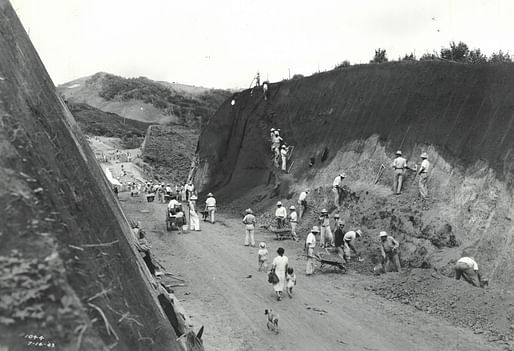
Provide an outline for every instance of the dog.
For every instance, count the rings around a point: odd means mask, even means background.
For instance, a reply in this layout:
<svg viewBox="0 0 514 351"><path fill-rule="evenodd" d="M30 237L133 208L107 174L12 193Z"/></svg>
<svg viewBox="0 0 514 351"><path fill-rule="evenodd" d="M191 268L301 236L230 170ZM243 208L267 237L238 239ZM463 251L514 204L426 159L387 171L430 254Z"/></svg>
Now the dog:
<svg viewBox="0 0 514 351"><path fill-rule="evenodd" d="M265 313L263 314L267 315L267 324L266 324L268 329L274 331L277 335L279 332L278 322L279 318L279 314L275 312L274 313L272 309L265 309Z"/></svg>

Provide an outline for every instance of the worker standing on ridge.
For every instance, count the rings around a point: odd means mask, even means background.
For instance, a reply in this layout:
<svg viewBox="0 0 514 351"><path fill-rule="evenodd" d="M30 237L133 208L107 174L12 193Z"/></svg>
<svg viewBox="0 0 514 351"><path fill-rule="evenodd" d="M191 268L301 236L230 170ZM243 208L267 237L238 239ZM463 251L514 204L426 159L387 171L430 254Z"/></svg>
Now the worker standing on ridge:
<svg viewBox="0 0 514 351"><path fill-rule="evenodd" d="M263 96L265 101L267 101L268 97L268 81L264 81L263 84Z"/></svg>
<svg viewBox="0 0 514 351"><path fill-rule="evenodd" d="M419 192L421 196L423 199L427 199L428 195L427 183L428 179L428 173L430 169L430 163L428 160L428 154L424 151L420 156L422 160L420 168L418 172L419 176Z"/></svg>
<svg viewBox="0 0 514 351"><path fill-rule="evenodd" d="M461 257L457 262L455 266L456 280L460 280L461 277L463 277L465 281L474 286L477 287L479 286L483 288L484 287L482 278L477 264L473 257Z"/></svg>
<svg viewBox="0 0 514 351"><path fill-rule="evenodd" d="M306 199L307 195L310 191L310 189L306 189L306 190L300 193L298 201L299 209L299 218L301 219L306 211L307 207L307 203Z"/></svg>
<svg viewBox="0 0 514 351"><path fill-rule="evenodd" d="M316 239L315 234L319 233L319 228L316 226L314 226L311 231L308 235L306 239L305 246L307 253L306 275L312 275L314 271L314 249L316 246Z"/></svg>
<svg viewBox="0 0 514 351"><path fill-rule="evenodd" d="M323 249L324 248L328 246L333 245L333 238L330 226L330 220L327 209L323 209L319 218L321 228L320 245Z"/></svg>
<svg viewBox="0 0 514 351"><path fill-rule="evenodd" d="M284 145L282 145L280 153L281 156L281 160L282 172L287 173L287 157L288 151L286 146Z"/></svg>
<svg viewBox="0 0 514 351"><path fill-rule="evenodd" d="M362 261L362 259L356 249L354 244L355 240L360 239L362 235L362 231L360 229L356 231L350 231L346 233L345 234L343 238L343 246L344 256L346 263L351 257L351 251L353 251L358 258L358 261Z"/></svg>
<svg viewBox="0 0 514 351"><path fill-rule="evenodd" d="M243 219L243 224L245 224L245 237L244 246L249 246L250 244L253 248L255 246L254 233L255 229L256 219L251 209L247 209L245 217Z"/></svg>
<svg viewBox="0 0 514 351"><path fill-rule="evenodd" d="M347 176L343 173L341 173L334 178L332 192L333 190L334 196L334 204L339 211L340 205L340 200L342 193L342 180Z"/></svg>
<svg viewBox="0 0 514 351"><path fill-rule="evenodd" d="M290 206L289 221L289 222L291 226L291 233L295 241L298 241L298 238L296 232L296 228L298 220L298 214L297 214L295 206Z"/></svg>
<svg viewBox="0 0 514 351"><path fill-rule="evenodd" d="M393 237L388 235L385 231L381 231L379 236L381 241L381 247L382 263L384 272L387 272L388 264L390 263L394 264L395 268L396 268L397 272L401 272L401 267L398 252L399 248L399 244Z"/></svg>
<svg viewBox="0 0 514 351"><path fill-rule="evenodd" d="M394 191L398 196L401 192L404 174L404 171L407 166L407 161L406 159L402 157L402 152L399 150L395 153L396 157L393 161L392 166L394 170L394 182L393 180L394 187Z"/></svg>
<svg viewBox="0 0 514 351"><path fill-rule="evenodd" d="M206 210L208 213L210 222L213 224L215 223L215 222L216 201L212 193L209 193L205 202L206 206Z"/></svg>
<svg viewBox="0 0 514 351"><path fill-rule="evenodd" d="M284 227L286 216L287 218L287 212L285 207L283 207L281 202L279 201L278 201L276 207L277 205L277 208L275 212L275 216L277 223L277 228L280 229Z"/></svg>

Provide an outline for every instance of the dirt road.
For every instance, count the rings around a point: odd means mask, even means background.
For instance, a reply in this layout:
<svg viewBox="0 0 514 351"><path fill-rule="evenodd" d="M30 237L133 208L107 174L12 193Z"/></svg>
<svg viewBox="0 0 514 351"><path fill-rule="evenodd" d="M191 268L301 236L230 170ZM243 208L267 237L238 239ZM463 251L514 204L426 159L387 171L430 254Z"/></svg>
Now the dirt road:
<svg viewBox="0 0 514 351"><path fill-rule="evenodd" d="M297 274L297 284L294 297L276 301L271 285L267 283L267 273L257 271L257 248L243 247L244 231L240 219L221 214L214 225L202 222L200 232L187 232L181 235L176 232L165 232L165 204L143 202L143 197L131 198L125 193L121 193L120 200L128 218L141 221L147 231L154 256L168 271L179 275L186 280L186 287L175 287L175 294L182 302L196 330L205 324L204 342L207 350L409 350L494 350L499 348L468 330L452 326L446 322L407 306L383 299L365 290L364 286L373 284L373 277L363 276L351 271L346 274L317 272L314 276L305 276L305 261L302 255L301 245L292 241L274 241L270 233L260 230L256 231L256 241L267 241L272 261L277 247L282 246ZM268 307L280 313L280 334L275 335L266 329L264 311Z"/></svg>

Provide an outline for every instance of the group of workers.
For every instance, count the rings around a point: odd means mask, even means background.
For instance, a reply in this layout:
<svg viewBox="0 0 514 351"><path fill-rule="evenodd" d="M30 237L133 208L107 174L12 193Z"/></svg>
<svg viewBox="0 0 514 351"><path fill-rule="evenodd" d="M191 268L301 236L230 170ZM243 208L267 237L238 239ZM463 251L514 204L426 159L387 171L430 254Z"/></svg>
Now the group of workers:
<svg viewBox="0 0 514 351"><path fill-rule="evenodd" d="M420 196L424 199L428 199L428 190L427 186L428 178L428 173L430 170L430 163L428 160L428 155L425 151L419 156L422 160L419 169L416 164L414 168L409 167L406 159L402 155L402 151L398 150L395 154L395 159L393 160L392 167L394 171L393 186L393 190L396 195L400 195L402 190L403 180L405 176L405 172L408 170L415 172L418 177L419 175L418 187Z"/></svg>
<svg viewBox="0 0 514 351"><path fill-rule="evenodd" d="M198 197L196 193L192 189L192 192L187 195L187 200L189 216L189 229L195 231L200 231L200 218L198 214L197 203ZM216 201L212 193L208 193L207 198L205 202L205 209L203 219L212 223L213 224L215 223ZM178 218L183 217L182 205L175 195L172 195L170 200L168 204L168 213L170 213Z"/></svg>
<svg viewBox="0 0 514 351"><path fill-rule="evenodd" d="M270 131L271 147L271 151L273 155L273 162L276 168L281 168L282 172L287 173L287 163L288 155L291 149L291 147L286 144L280 134L280 129L271 128Z"/></svg>

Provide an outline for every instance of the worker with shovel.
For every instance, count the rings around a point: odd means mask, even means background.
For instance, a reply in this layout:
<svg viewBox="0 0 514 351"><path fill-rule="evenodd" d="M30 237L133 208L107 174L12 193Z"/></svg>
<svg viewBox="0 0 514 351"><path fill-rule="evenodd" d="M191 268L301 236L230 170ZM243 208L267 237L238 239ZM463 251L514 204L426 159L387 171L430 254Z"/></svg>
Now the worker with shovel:
<svg viewBox="0 0 514 351"><path fill-rule="evenodd" d="M363 261L356 249L354 244L356 240L361 238L363 232L359 229L355 231L350 231L346 233L345 234L343 238L343 246L344 258L347 263L351 257L351 252L353 251L358 258L358 261L361 262Z"/></svg>
<svg viewBox="0 0 514 351"><path fill-rule="evenodd" d="M381 247L382 263L384 272L387 272L389 264L393 264L395 267L397 272L401 272L401 267L398 253L399 249L399 244L393 237L388 235L385 231L381 231L379 236L381 243Z"/></svg>
<svg viewBox="0 0 514 351"><path fill-rule="evenodd" d="M479 271L478 265L473 257L461 257L457 262L455 266L456 280L460 280L461 276L467 282L472 285L476 287L481 286L479 287L483 288L487 281L482 279L481 275Z"/></svg>
<svg viewBox="0 0 514 351"><path fill-rule="evenodd" d="M299 211L299 218L301 219L307 208L307 203L306 199L307 195L310 191L310 189L306 189L305 191L301 192L298 199Z"/></svg>

